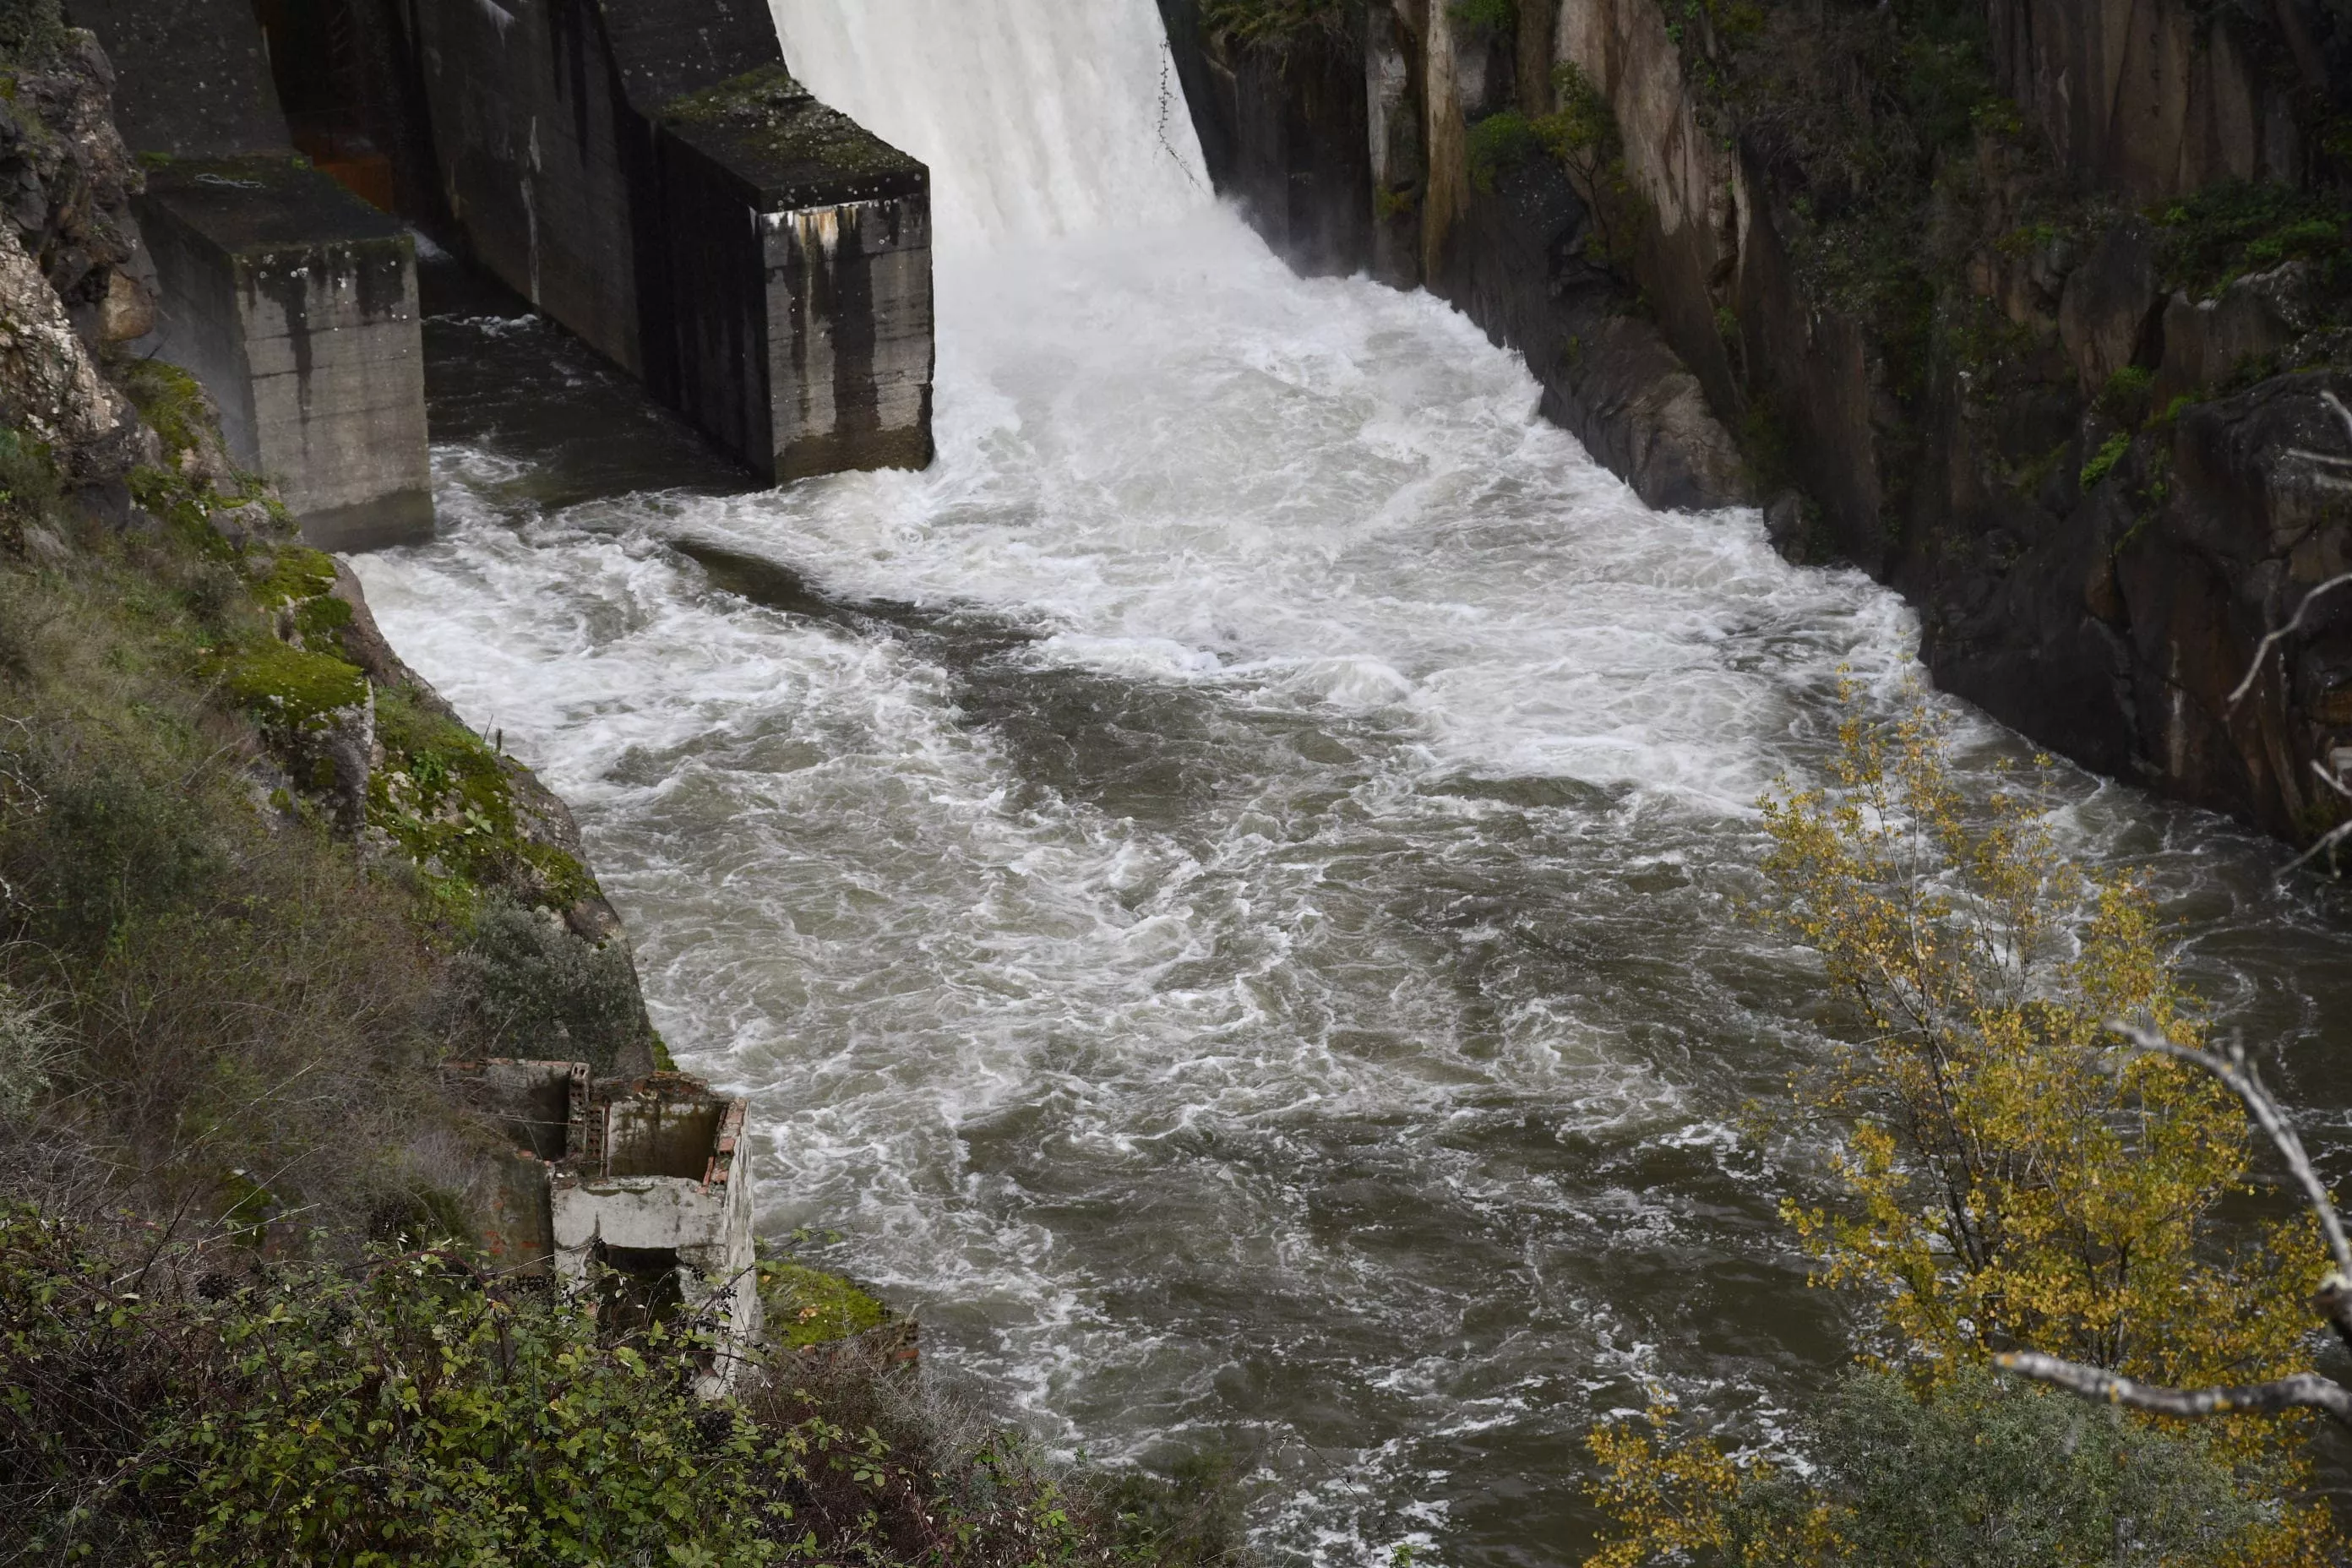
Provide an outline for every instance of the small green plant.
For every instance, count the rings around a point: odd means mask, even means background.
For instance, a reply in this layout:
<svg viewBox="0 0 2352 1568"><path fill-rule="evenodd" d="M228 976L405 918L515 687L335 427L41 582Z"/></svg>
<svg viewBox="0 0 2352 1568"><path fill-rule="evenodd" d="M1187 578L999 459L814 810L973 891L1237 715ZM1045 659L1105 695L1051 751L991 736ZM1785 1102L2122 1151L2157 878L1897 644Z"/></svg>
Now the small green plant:
<svg viewBox="0 0 2352 1568"><path fill-rule="evenodd" d="M2136 429L2145 423L2148 413L2154 377L2153 372L2140 366L2126 366L2112 374L2097 394L2094 404L2100 411L2128 428Z"/></svg>
<svg viewBox="0 0 2352 1568"><path fill-rule="evenodd" d="M1457 25L1475 33L1494 37L1507 37L1515 34L1517 23L1517 0L1450 0L1446 15Z"/></svg>
<svg viewBox="0 0 2352 1568"><path fill-rule="evenodd" d="M126 362L116 374L118 384L162 440L168 456L174 459L198 447L214 420L205 394L194 376L178 365L149 356Z"/></svg>
<svg viewBox="0 0 2352 1568"><path fill-rule="evenodd" d="M1483 193L1493 194L1499 176L1520 166L1543 151L1544 143L1529 118L1516 110L1505 110L1476 121L1469 129L1466 145L1468 167L1474 186Z"/></svg>
<svg viewBox="0 0 2352 1568"><path fill-rule="evenodd" d="M2104 480L2128 452L2132 439L2130 433L2119 431L2109 437L2081 468L2078 478L2079 487L2085 491L2092 489Z"/></svg>
<svg viewBox="0 0 2352 1568"><path fill-rule="evenodd" d="M1551 79L1559 108L1531 123L1542 146L1566 168L1586 203L1594 242L1589 248L1594 259L1621 268L1629 267L1643 203L1632 187L1623 158L1622 141L1612 110L1591 78L1572 60L1557 66Z"/></svg>

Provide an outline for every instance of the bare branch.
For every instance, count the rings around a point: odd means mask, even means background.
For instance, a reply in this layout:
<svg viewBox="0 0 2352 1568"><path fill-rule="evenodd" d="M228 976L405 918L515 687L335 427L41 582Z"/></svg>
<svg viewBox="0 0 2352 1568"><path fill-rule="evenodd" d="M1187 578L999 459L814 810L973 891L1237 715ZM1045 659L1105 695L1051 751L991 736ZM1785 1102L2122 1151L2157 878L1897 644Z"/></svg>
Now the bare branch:
<svg viewBox="0 0 2352 1568"><path fill-rule="evenodd" d="M2329 855L2348 837L2352 837L2352 818L2335 827L2280 869L2277 875L2282 879L2325 853Z"/></svg>
<svg viewBox="0 0 2352 1568"><path fill-rule="evenodd" d="M2185 1390L2141 1384L2109 1372L2032 1352L2001 1353L1994 1359L1999 1368L2078 1395L2164 1415L2190 1418L2233 1413L2275 1413L2305 1408L2322 1412L2352 1430L2352 1390L2316 1373L2305 1373L2258 1384Z"/></svg>
<svg viewBox="0 0 2352 1568"><path fill-rule="evenodd" d="M2180 1045L2158 1033L2116 1020L2107 1026L2142 1052L2169 1056L2206 1069L2241 1099L2252 1118L2280 1152L2318 1219L2335 1263L2336 1278L2321 1288L2325 1293L2332 1284L2352 1291L2352 1248L2326 1187L2318 1175L2290 1121L2240 1047L2233 1044L2225 1055Z"/></svg>
<svg viewBox="0 0 2352 1568"><path fill-rule="evenodd" d="M2257 681L2273 647L2301 628L2306 613L2320 597L2336 589L2352 584L2352 573L2339 574L2315 586L2304 595L2287 624L2265 636L2258 647L2244 676L2227 700L2225 712L2233 711Z"/></svg>
<svg viewBox="0 0 2352 1568"><path fill-rule="evenodd" d="M2320 393L2321 400L2333 411L2345 425L2347 441L2352 441L2352 408L2348 408L2331 389Z"/></svg>

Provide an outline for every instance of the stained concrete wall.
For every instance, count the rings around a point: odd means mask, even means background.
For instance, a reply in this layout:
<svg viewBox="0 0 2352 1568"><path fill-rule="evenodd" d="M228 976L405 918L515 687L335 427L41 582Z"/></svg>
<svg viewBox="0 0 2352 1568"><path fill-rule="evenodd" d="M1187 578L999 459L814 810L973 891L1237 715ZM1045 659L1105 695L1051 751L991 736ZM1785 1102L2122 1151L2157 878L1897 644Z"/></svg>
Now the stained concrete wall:
<svg viewBox="0 0 2352 1568"><path fill-rule="evenodd" d="M713 1315L725 1334L740 1344L755 1340L762 1324L753 1236L753 1193L748 1152L742 1146L748 1103L712 1093L703 1081L676 1072L591 1083L583 1064L497 1058L446 1064L442 1073L448 1091L499 1126L514 1147L492 1162L478 1190L484 1249L510 1268L551 1270L557 1279L584 1287L599 1262L620 1258L639 1273L649 1300L671 1300ZM705 1394L722 1393L735 1373L734 1359L722 1355L701 1381Z"/></svg>
<svg viewBox="0 0 2352 1568"><path fill-rule="evenodd" d="M420 322L413 242L399 224L359 203L325 176L280 158L175 163L153 173L136 206L162 286L158 329L145 347L196 374L221 405L224 437L237 461L275 479L310 542L328 549L358 549L430 537L433 527Z"/></svg>
<svg viewBox="0 0 2352 1568"><path fill-rule="evenodd" d="M68 18L96 34L117 71L115 123L131 150L197 158L293 151L271 79L262 35L247 0L66 0Z"/></svg>
<svg viewBox="0 0 2352 1568"><path fill-rule="evenodd" d="M471 256L626 370L764 478L779 479L846 468L922 466L929 461L932 339L928 171L821 105L791 81L763 0L416 0L413 37L452 217Z"/></svg>
<svg viewBox="0 0 2352 1568"><path fill-rule="evenodd" d="M70 18L94 31L117 71L117 120L129 148L157 163L134 207L158 276L157 330L133 347L189 369L220 405L228 448L237 461L275 479L310 542L330 549L362 548L429 537L433 528L421 336L413 246L399 225L294 157L268 65L261 30L247 0L68 0Z"/></svg>
<svg viewBox="0 0 2352 1568"><path fill-rule="evenodd" d="M934 326L928 171L822 104L776 65L667 105L659 142L681 395L741 432L740 448L772 480L859 468L926 466L930 459ZM742 244L748 216L754 245Z"/></svg>

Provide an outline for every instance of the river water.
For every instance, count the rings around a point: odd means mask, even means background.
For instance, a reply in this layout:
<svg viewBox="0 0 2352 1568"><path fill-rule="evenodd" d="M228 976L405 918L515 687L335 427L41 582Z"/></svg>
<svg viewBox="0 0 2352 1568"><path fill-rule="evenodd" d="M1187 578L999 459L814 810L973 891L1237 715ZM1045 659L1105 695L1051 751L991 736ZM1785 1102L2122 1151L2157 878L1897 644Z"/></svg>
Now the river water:
<svg viewBox="0 0 2352 1568"><path fill-rule="evenodd" d="M1843 1349L1774 1210L1807 1180L1808 1132L1773 1121L1789 1074L1817 1048L1815 968L1741 920L1763 845L1755 797L1822 762L1844 669L1884 707L1916 675L1909 613L1859 574L1787 566L1751 514L1657 515L1540 420L1525 369L1439 303L1356 280L1297 280L1233 217L1188 195L1198 155L1154 108L1161 68L1120 6L964 0L963 13L1099 29L1084 89L1000 94L971 115L1037 100L1053 113L1003 132L1083 164L1083 118L1141 205L1046 200L1016 179L942 203L940 459L928 473L845 476L756 494L561 331L449 290L427 329L441 539L356 563L388 633L408 658L575 805L606 888L630 921L656 1019L686 1064L753 1096L762 1226L921 1311L929 1359L1072 1452L1152 1465L1218 1447L1256 1469L1255 1531L1282 1561L1494 1564L1572 1562L1591 1535L1580 1434L1656 1381L1744 1440L1769 1441ZM2331 892L2275 882L2275 847L2107 782L2062 773L2047 800L2053 824L2085 856L2156 879L2200 985L2226 1022L2282 1044L2286 1078L2327 1143L2341 1143L2352 918ZM860 101L893 26L957 26L920 0L875 0L868 30L785 27L804 76L954 173L956 121ZM2026 752L1997 726L1956 709L1969 768Z"/></svg>

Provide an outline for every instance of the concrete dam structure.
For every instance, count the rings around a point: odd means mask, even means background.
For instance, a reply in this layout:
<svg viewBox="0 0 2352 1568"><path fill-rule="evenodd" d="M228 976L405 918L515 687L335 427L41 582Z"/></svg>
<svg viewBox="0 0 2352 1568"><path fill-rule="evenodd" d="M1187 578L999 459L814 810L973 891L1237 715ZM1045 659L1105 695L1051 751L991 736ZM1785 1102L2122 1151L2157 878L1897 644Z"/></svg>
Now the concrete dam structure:
<svg viewBox="0 0 2352 1568"><path fill-rule="evenodd" d="M926 466L929 462L933 338L929 171L819 102L791 78L764 0L421 0L406 12L449 218L468 254L633 374L762 477L776 481L841 469Z"/></svg>
<svg viewBox="0 0 2352 1568"><path fill-rule="evenodd" d="M149 171L135 213L156 270L160 310L156 331L133 347L184 367L204 384L219 406L224 437L236 460L275 479L311 542L329 548L364 548L430 537L433 526L415 246L400 225L298 157L274 89L260 27L245 0L72 0L71 17L95 33L116 69L118 126Z"/></svg>
<svg viewBox="0 0 2352 1568"><path fill-rule="evenodd" d="M214 395L237 460L278 480L312 543L363 549L429 537L433 523L413 225L498 278L616 363L764 481L930 462L934 352L929 172L801 88L786 66L767 6L745 0L71 0L72 20L93 30L116 68L122 131L150 172L139 218L157 266L161 322L138 347L191 370Z"/></svg>

